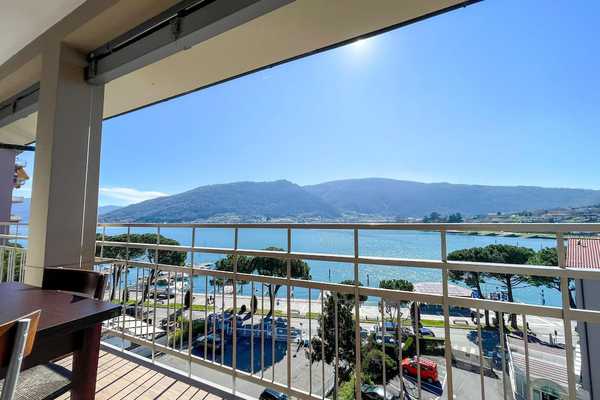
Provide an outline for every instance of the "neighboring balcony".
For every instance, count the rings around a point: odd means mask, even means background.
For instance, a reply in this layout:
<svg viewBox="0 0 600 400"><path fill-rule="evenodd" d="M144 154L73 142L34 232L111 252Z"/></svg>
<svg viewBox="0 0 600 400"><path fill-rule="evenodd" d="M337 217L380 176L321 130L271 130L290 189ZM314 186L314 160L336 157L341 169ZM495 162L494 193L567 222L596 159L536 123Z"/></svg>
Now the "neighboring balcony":
<svg viewBox="0 0 600 400"><path fill-rule="evenodd" d="M129 361L159 367L186 382L257 399L266 388L299 399L337 398L440 399L590 399L589 362L600 353L596 337L600 316L597 305L583 301L581 287L592 288L600 274L589 258L572 267L566 263L575 246L589 248L590 234L600 234L600 224L134 224L99 224L98 231L96 268L110 275L106 299L122 305L122 315L104 324L103 347L115 357L121 354ZM556 248L557 265L507 264L448 260L449 253L475 236L475 232L487 232L479 242L489 243L527 233ZM522 302L507 302L505 292L487 287L488 298L478 298L465 282L457 282L455 271L463 271L465 280L484 274L502 274L516 277L535 277L549 285L556 285L554 304L549 288L539 297L527 295ZM2 280L19 280L26 249L4 245ZM420 282L413 291L379 288L379 281L401 276ZM404 257L406 247L417 243L429 249L423 257ZM101 375L105 387L125 385L117 375L112 383Z"/></svg>

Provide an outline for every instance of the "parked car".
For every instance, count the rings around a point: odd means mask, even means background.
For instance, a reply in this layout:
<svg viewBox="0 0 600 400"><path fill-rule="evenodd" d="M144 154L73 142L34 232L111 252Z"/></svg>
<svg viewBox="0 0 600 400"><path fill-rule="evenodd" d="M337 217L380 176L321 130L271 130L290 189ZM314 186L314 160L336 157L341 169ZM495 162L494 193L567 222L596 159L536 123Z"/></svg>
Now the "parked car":
<svg viewBox="0 0 600 400"><path fill-rule="evenodd" d="M368 338L370 331L367 329L361 326L360 329L360 335L362 340L366 340Z"/></svg>
<svg viewBox="0 0 600 400"><path fill-rule="evenodd" d="M265 389L261 394L259 397L259 400L288 400L288 396L284 394L271 389Z"/></svg>
<svg viewBox="0 0 600 400"><path fill-rule="evenodd" d="M369 400L394 400L399 398L394 396L390 393L386 392L384 397L384 391L382 386L371 385L363 384L361 387L361 398Z"/></svg>
<svg viewBox="0 0 600 400"><path fill-rule="evenodd" d="M396 340L394 336L390 335L385 335L383 338L383 340L382 339L381 335L376 335L375 340L376 343L378 344L382 344L382 343L384 339L386 345L395 345L397 341Z"/></svg>
<svg viewBox="0 0 600 400"><path fill-rule="evenodd" d="M420 336L424 337L425 336L435 337L435 336L434 332L430 329L425 327L421 327L420 329L419 327L419 332Z"/></svg>
<svg viewBox="0 0 600 400"><path fill-rule="evenodd" d="M420 366L420 377L428 382L432 383L438 380L438 372L437 363L431 360L422 357L417 361L416 357L411 358L405 358L402 362L402 369L404 374L416 377L418 369L417 366L417 362Z"/></svg>

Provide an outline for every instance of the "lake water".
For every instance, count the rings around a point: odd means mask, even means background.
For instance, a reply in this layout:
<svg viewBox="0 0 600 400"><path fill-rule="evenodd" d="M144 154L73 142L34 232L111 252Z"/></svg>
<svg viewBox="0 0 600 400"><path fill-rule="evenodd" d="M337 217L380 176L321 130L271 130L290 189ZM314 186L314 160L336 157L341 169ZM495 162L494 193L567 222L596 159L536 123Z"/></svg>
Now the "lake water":
<svg viewBox="0 0 600 400"><path fill-rule="evenodd" d="M362 230L359 234L359 255L364 256L409 258L414 259L439 259L441 251L440 236L439 232L397 231L370 231ZM354 254L353 232L349 230L292 230L292 251L297 252L306 252L350 255ZM441 271L434 269L369 265L360 265L359 273L361 284L376 287L382 279L400 278L415 282L441 282ZM447 239L448 252L459 249L492 244L508 244L528 247L538 251L542 248L555 246L555 241L551 239L479 236L460 234L448 234ZM266 229L239 229L239 248L257 250L272 246L285 249L287 245L286 230ZM312 280L327 282L339 282L353 278L353 264L307 261L311 269ZM544 288L542 301L542 289L534 287L522 287L514 290L516 301L531 304L542 304L543 300L546 305L561 306L561 297L559 291ZM196 229L195 246L220 247L233 247L234 233L233 229ZM192 245L192 228L165 228L160 230L162 235L179 241L183 245ZM214 262L223 257L219 255L195 253L194 265ZM194 283L194 292L202 292L205 286L204 278L196 277ZM308 298L308 290L295 287L293 293L295 298ZM487 293L498 290L499 286L496 282L490 282L482 286ZM121 228L106 228L106 235L112 235L126 232ZM131 229L131 233L156 233L156 230L140 229ZM242 287L242 294L250 295L250 285ZM312 298L318 297L317 291L313 290ZM282 289L278 295L285 296L285 289Z"/></svg>

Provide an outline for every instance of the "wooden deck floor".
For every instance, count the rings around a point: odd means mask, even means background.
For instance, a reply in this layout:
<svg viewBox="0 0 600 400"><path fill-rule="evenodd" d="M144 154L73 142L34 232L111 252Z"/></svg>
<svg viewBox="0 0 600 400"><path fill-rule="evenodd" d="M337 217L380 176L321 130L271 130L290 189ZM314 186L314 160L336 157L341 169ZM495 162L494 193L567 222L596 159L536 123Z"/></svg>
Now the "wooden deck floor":
<svg viewBox="0 0 600 400"><path fill-rule="evenodd" d="M163 374L110 353L103 351L100 354L97 379L96 394L96 400L117 400L124 399L131 400L135 399L142 400L160 399L179 400L219 400L223 398L206 391L179 381ZM58 362L63 366L70 369L72 361L70 357ZM68 393L58 398L62 400L71 398Z"/></svg>

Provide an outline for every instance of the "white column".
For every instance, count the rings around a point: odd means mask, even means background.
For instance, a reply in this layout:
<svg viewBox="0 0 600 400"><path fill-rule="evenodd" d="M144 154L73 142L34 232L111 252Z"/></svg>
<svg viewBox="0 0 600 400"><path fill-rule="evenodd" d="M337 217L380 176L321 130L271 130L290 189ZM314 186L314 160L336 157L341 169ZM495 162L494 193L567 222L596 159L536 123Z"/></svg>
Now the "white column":
<svg viewBox="0 0 600 400"><path fill-rule="evenodd" d="M96 232L98 216L98 208L99 182L101 148L102 124L103 113L104 91L104 85L92 86L92 100L90 116L90 125L88 143L88 158L87 163L82 237L81 268L88 269L93 269L95 256L96 244Z"/></svg>
<svg viewBox="0 0 600 400"><path fill-rule="evenodd" d="M40 286L44 268L57 266L80 267L85 248L85 262L89 264L90 233L96 224L97 195L103 89L87 84L84 79L85 56L63 44L48 44L43 53L36 144L27 262L25 277L26 283Z"/></svg>

